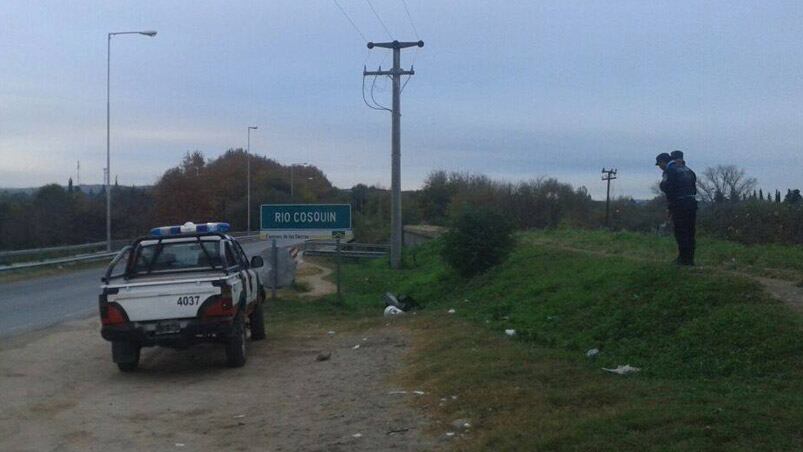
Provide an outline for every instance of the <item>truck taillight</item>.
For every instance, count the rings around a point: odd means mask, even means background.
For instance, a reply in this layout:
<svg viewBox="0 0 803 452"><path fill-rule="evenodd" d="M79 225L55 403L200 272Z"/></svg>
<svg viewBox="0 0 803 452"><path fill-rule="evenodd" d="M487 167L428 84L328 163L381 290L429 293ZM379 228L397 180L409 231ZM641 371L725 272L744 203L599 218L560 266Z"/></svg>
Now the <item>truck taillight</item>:
<svg viewBox="0 0 803 452"><path fill-rule="evenodd" d="M231 297L220 296L216 296L211 298L205 303L201 310L201 314L202 318L221 317L233 317L236 312Z"/></svg>
<svg viewBox="0 0 803 452"><path fill-rule="evenodd" d="M104 326L123 324L127 322L127 316L121 307L115 303L102 303L100 307L101 321Z"/></svg>

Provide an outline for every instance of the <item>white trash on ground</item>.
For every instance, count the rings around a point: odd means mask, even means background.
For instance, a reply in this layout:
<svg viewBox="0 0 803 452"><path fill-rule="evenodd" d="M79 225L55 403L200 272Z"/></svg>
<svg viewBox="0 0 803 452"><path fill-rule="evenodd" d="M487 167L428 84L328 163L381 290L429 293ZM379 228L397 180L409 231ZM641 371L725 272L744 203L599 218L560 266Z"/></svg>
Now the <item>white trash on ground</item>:
<svg viewBox="0 0 803 452"><path fill-rule="evenodd" d="M514 329L506 329L505 332L506 335L511 337L516 335L516 330Z"/></svg>
<svg viewBox="0 0 803 452"><path fill-rule="evenodd" d="M597 348L592 348L586 352L586 356L589 358L592 358L597 356L600 352L601 351Z"/></svg>
<svg viewBox="0 0 803 452"><path fill-rule="evenodd" d="M455 309L450 309L446 312L448 312L448 314L454 314L456 312Z"/></svg>
<svg viewBox="0 0 803 452"><path fill-rule="evenodd" d="M614 369L602 368L603 370L621 375L623 375L640 371L640 368L633 367L628 364L624 365L619 365Z"/></svg>
<svg viewBox="0 0 803 452"><path fill-rule="evenodd" d="M405 313L404 311L396 307L391 305L392 306L387 306L384 311L384 315L385 317L389 317L399 315L401 315Z"/></svg>

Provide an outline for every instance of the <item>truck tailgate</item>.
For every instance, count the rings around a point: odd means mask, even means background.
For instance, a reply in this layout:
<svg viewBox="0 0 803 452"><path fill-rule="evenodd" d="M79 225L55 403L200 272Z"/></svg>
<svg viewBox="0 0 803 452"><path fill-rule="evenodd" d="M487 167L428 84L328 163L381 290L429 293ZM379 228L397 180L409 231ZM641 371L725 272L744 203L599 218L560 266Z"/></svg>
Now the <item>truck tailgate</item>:
<svg viewBox="0 0 803 452"><path fill-rule="evenodd" d="M185 282L175 281L144 285L121 286L116 294L109 293L106 300L118 303L126 312L130 321L142 321L187 318L196 317L200 306L210 297L221 294L221 288L212 284L212 281L189 281Z"/></svg>

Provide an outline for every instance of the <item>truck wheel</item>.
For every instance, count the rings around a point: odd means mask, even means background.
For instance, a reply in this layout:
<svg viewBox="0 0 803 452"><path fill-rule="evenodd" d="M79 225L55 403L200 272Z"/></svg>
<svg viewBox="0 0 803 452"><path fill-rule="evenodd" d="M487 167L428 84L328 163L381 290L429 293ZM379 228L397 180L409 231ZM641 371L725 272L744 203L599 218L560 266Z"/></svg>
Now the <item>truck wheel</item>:
<svg viewBox="0 0 803 452"><path fill-rule="evenodd" d="M265 330L263 301L259 300L256 305L253 312L250 316L250 323L251 339L256 341L265 339L266 335Z"/></svg>
<svg viewBox="0 0 803 452"><path fill-rule="evenodd" d="M246 331L244 315L240 314L235 320L231 336L226 343L226 354L227 366L232 367L242 367L246 361Z"/></svg>
<svg viewBox="0 0 803 452"><path fill-rule="evenodd" d="M122 341L112 342L113 361L117 364L120 371L125 372L129 372L133 371L137 368L139 363L141 346L137 343Z"/></svg>

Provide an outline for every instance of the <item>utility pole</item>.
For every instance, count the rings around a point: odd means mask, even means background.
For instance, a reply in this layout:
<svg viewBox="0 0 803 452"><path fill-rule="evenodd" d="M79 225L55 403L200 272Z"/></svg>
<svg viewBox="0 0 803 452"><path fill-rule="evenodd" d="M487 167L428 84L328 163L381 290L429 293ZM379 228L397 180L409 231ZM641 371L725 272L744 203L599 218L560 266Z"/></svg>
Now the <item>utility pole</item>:
<svg viewBox="0 0 803 452"><path fill-rule="evenodd" d="M410 71L402 70L400 66L400 50L404 48L425 46L423 41L411 42L401 42L395 41L378 43L368 42L366 46L370 49L376 47L393 49L393 68L389 71L382 71L380 66L379 71L368 71L364 69L363 76L391 76L393 87L392 112L392 143L391 218L391 267L398 270L401 266L402 231L401 204L400 159L400 106L401 76L406 75L411 76L415 74L412 66Z"/></svg>
<svg viewBox="0 0 803 452"><path fill-rule="evenodd" d="M610 204L610 188L611 180L616 179L617 169L608 169L602 168L602 180L607 182L606 205L605 223L606 227L610 227L609 217L610 218L609 212Z"/></svg>

